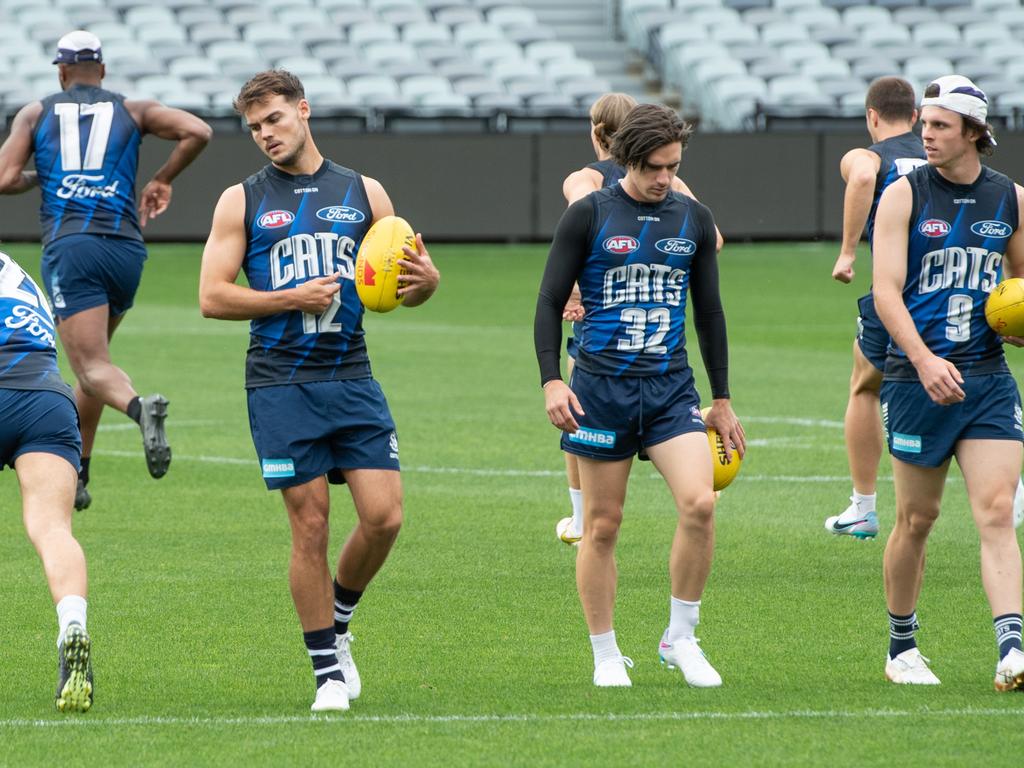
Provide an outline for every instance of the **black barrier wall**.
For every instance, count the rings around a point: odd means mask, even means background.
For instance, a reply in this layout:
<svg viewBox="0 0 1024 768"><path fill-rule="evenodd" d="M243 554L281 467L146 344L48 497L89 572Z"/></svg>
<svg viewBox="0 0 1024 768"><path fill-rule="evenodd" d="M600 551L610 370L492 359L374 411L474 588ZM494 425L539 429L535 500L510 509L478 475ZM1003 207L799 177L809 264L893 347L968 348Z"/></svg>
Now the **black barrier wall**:
<svg viewBox="0 0 1024 768"><path fill-rule="evenodd" d="M398 211L431 241L548 241L565 206L560 187L565 175L593 160L588 134L345 135L318 133L316 142L324 155L382 181ZM841 156L851 148L870 143L865 133L783 133L769 134L694 134L684 156L680 175L710 208L726 240L838 238L841 234L843 186L838 169ZM154 241L204 241L206 236L219 193L261 167L266 159L246 134L218 134L198 161L176 180L170 209L146 227L145 236ZM0 241L38 240L38 190L22 195L0 197ZM990 165L1014 178L1024 180L1024 134L1003 134ZM143 144L139 187L164 160L170 144L148 136Z"/></svg>

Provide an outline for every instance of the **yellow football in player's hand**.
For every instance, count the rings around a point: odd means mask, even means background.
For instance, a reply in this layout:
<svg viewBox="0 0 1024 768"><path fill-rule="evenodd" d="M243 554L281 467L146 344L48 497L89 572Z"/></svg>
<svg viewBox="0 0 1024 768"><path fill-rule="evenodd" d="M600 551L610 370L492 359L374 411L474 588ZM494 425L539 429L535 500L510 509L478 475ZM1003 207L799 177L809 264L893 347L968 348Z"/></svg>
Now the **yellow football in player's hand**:
<svg viewBox="0 0 1024 768"><path fill-rule="evenodd" d="M723 441L714 428L708 426L706 429L710 447L714 472L713 487L714 491L720 491L729 485L739 472L741 465L741 457L733 444L732 449L731 461L727 461L725 449ZM707 407L701 410L702 419L706 417L711 408Z"/></svg>
<svg viewBox="0 0 1024 768"><path fill-rule="evenodd" d="M359 247L355 267L355 285L360 300L367 309L377 312L389 312L402 303L404 297L397 295L399 276L407 271L396 263L404 257L403 245L416 250L415 235L412 228L405 219L395 216L386 216L375 222L366 233Z"/></svg>
<svg viewBox="0 0 1024 768"><path fill-rule="evenodd" d="M1001 282L992 290L985 304L985 317L990 327L1001 336L1012 336L1019 337L1024 336L1024 278L1010 278Z"/></svg>

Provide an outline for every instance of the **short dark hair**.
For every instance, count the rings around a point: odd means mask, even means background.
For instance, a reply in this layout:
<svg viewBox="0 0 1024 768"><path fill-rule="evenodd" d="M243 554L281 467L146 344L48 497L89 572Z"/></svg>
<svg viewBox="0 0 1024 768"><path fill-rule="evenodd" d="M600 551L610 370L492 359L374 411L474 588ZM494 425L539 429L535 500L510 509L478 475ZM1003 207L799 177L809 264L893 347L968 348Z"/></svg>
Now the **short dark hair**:
<svg viewBox="0 0 1024 768"><path fill-rule="evenodd" d="M685 149L693 128L687 123L673 110L660 105L650 104L641 104L632 109L627 115L613 137L611 148L612 157L616 163L624 167L643 168L649 154L662 147L677 142Z"/></svg>
<svg viewBox="0 0 1024 768"><path fill-rule="evenodd" d="M304 88L298 77L283 69L275 69L258 73L243 85L238 95L233 102L233 107L237 113L242 114L253 105L261 102L274 95L284 96L287 100L294 103L305 98Z"/></svg>
<svg viewBox="0 0 1024 768"><path fill-rule="evenodd" d="M876 111L881 119L887 122L913 121L917 103L913 87L909 82L902 78L894 76L876 78L870 85L865 98L865 107Z"/></svg>

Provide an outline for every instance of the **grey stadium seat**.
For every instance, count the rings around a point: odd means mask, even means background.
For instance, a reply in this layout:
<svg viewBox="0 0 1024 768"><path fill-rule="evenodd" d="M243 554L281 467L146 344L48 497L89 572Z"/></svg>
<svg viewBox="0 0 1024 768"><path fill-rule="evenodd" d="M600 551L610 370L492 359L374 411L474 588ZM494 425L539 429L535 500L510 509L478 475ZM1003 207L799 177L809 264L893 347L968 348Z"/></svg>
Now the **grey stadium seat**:
<svg viewBox="0 0 1024 768"><path fill-rule="evenodd" d="M236 26L221 22L198 23L189 29L189 40L204 46L214 42L236 40L240 40L240 34Z"/></svg>
<svg viewBox="0 0 1024 768"><path fill-rule="evenodd" d="M927 46L949 44L959 44L962 39L958 28L944 21L937 21L919 24L913 27L911 31L912 38L916 44Z"/></svg>

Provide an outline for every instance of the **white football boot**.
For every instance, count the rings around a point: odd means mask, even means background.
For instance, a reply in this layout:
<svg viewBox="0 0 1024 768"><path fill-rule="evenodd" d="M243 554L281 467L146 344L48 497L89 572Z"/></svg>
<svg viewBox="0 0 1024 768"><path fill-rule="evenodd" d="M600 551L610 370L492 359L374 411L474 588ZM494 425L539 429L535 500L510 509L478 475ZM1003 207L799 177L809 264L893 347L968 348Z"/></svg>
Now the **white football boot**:
<svg viewBox="0 0 1024 768"><path fill-rule="evenodd" d="M633 668L634 664L630 657L620 656L616 658L606 659L595 667L593 678L594 685L600 687L631 687L632 684L626 668Z"/></svg>
<svg viewBox="0 0 1024 768"><path fill-rule="evenodd" d="M851 503L844 512L837 516L828 517L825 522L825 529L836 535L849 535L859 539L873 538L878 535L879 527L877 516L875 512L861 513L851 496Z"/></svg>
<svg viewBox="0 0 1024 768"><path fill-rule="evenodd" d="M667 629L659 645L659 654L661 662L669 669L679 669L690 686L704 688L722 686L722 678L708 661L699 645L699 640L694 637L677 638L672 644L666 642L667 634Z"/></svg>
<svg viewBox="0 0 1024 768"><path fill-rule="evenodd" d="M351 654L350 644L355 641L351 632L346 632L345 634L336 636L336 656L348 690L348 700L355 701L361 693L361 679Z"/></svg>
<svg viewBox="0 0 1024 768"><path fill-rule="evenodd" d="M918 648L914 647L899 654L894 658L888 658L885 667L885 674L888 680L896 684L937 685L941 682L928 666L929 660L921 654Z"/></svg>
<svg viewBox="0 0 1024 768"><path fill-rule="evenodd" d="M1020 528L1022 523L1024 523L1024 481L1019 480L1015 494L1013 504L1013 523L1015 528Z"/></svg>
<svg viewBox="0 0 1024 768"><path fill-rule="evenodd" d="M994 685L996 690L1002 692L1017 690L1024 690L1024 652L1015 648L1010 650L997 666L995 676Z"/></svg>
<svg viewBox="0 0 1024 768"><path fill-rule="evenodd" d="M349 710L349 689L343 681L329 679L317 689L315 700L311 707L311 712L345 711Z"/></svg>
<svg viewBox="0 0 1024 768"><path fill-rule="evenodd" d="M582 531L577 531L573 526L573 517L566 517L559 520L556 526L556 534L560 541L570 545L577 545L582 537Z"/></svg>

